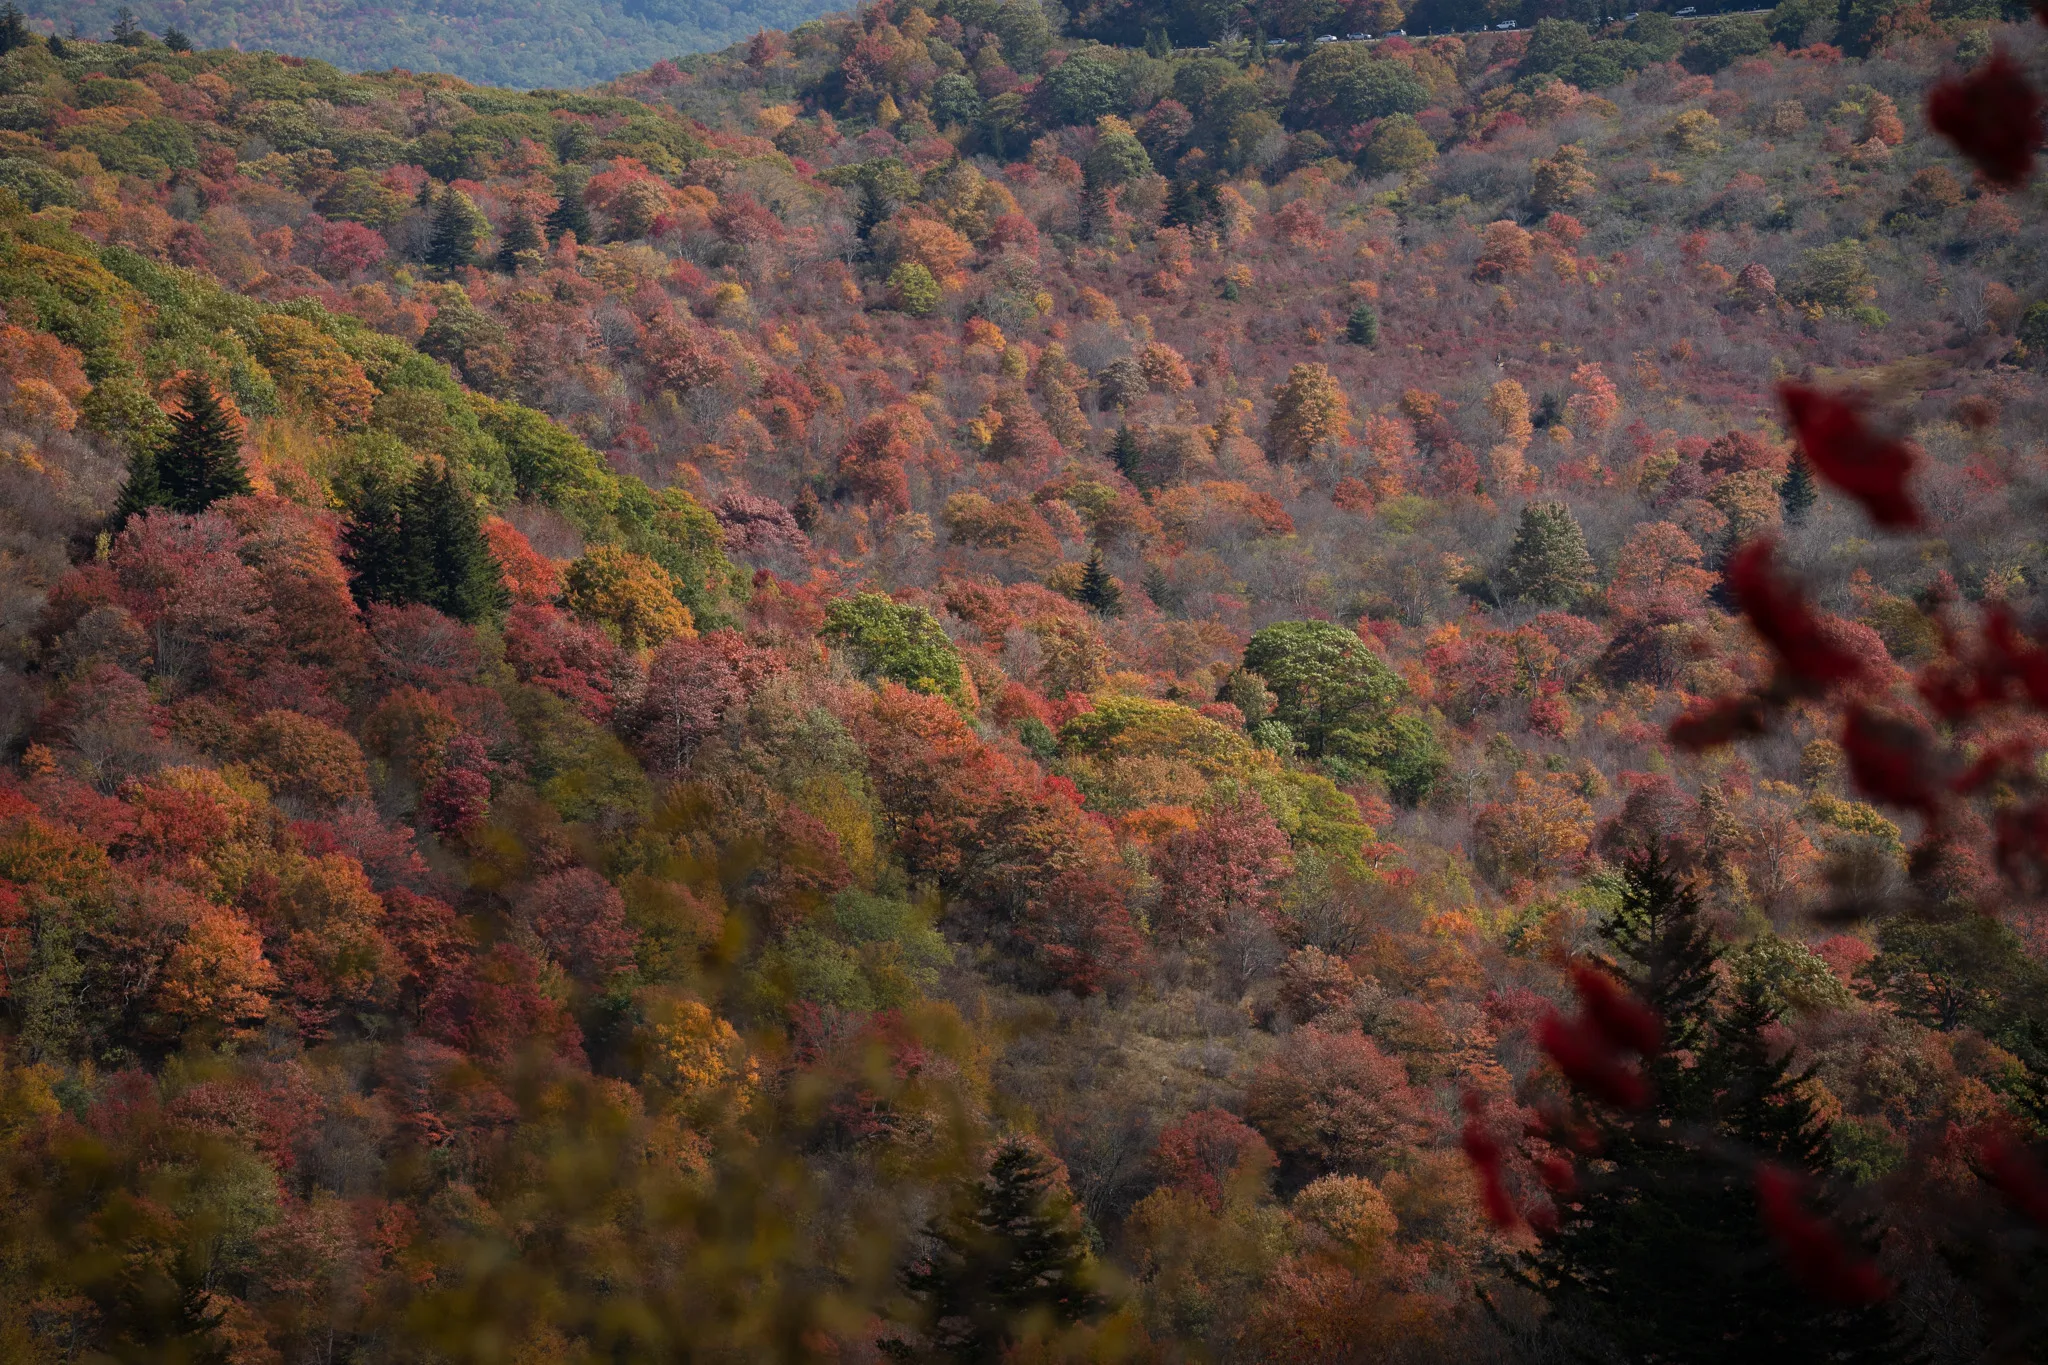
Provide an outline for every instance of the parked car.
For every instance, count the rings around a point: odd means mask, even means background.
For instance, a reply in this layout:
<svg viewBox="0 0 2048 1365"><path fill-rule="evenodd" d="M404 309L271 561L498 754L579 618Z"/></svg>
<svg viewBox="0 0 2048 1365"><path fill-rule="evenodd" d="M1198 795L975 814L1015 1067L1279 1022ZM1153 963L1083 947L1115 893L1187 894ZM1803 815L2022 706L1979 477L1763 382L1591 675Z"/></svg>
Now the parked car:
<svg viewBox="0 0 2048 1365"><path fill-rule="evenodd" d="M1316 44L1332 43L1338 41L1336 35L1322 35L1315 39Z"/></svg>
<svg viewBox="0 0 2048 1365"><path fill-rule="evenodd" d="M1355 42L1368 41L1372 35L1360 32L1346 34L1346 41Z"/></svg>
<svg viewBox="0 0 2048 1365"><path fill-rule="evenodd" d="M1498 23L1494 26L1496 30L1512 30L1518 27L1517 21L1511 20L1506 20Z"/></svg>

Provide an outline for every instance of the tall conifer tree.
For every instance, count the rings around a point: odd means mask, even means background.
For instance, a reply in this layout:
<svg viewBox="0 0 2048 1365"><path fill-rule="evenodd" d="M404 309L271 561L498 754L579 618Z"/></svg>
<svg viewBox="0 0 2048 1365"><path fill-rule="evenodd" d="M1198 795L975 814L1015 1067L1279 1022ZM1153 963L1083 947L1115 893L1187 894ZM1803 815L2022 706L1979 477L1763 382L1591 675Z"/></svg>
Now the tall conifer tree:
<svg viewBox="0 0 2048 1365"><path fill-rule="evenodd" d="M1759 986L1747 982L1722 1001L1717 966L1721 955L1689 880L1654 849L1627 865L1623 905L1602 930L1625 977L1662 1020L1665 1047L1645 1064L1653 1095L1646 1110L1632 1114L1582 1102L1578 1119L1596 1134L1600 1165L1583 1167L1581 1188L1559 1199L1559 1222L1523 1260L1525 1281L1549 1300L1567 1337L1600 1342L1593 1353L1618 1359L1737 1365L1763 1360L1891 1361L1905 1358L1880 1307L1840 1307L1816 1296L1790 1271L1762 1226L1756 1189L1756 1163L1767 1160L1816 1182L1830 1170L1828 1133L1783 1057L1775 1055L1767 1031L1776 1017Z"/></svg>
<svg viewBox="0 0 2048 1365"><path fill-rule="evenodd" d="M205 377L195 372L186 375L178 391L178 408L170 416L170 432L155 449L138 450L131 458L128 478L117 508L121 519L155 505L194 515L222 498L249 493L252 488L240 458L242 423Z"/></svg>

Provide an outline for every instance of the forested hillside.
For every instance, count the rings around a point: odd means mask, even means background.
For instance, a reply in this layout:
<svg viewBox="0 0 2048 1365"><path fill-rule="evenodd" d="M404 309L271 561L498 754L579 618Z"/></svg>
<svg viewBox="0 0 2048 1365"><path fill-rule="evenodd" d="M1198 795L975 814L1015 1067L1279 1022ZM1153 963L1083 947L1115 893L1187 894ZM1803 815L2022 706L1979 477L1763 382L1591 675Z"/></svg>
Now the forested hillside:
<svg viewBox="0 0 2048 1365"><path fill-rule="evenodd" d="M1783 4L1773 13L1316 44L1329 15L1271 16L1273 47L1175 10L1066 13L1025 0L894 0L566 94L167 43L151 30L104 43L0 30L0 1344L21 1361L1096 1360L2038 1360L2048 1285L2048 765L2048 298L2037 146L2048 28L1986 11Z"/></svg>
<svg viewBox="0 0 2048 1365"><path fill-rule="evenodd" d="M607 79L684 53L704 51L745 39L763 28L793 27L825 11L827 0L501 0L470 0L455 4L413 0L373 5L353 0L154 0L22 0L23 7L45 31L109 39L123 31L123 16L141 32L179 31L197 46L277 51L324 60L351 71L399 69L453 74L471 81L522 88L571 88Z"/></svg>

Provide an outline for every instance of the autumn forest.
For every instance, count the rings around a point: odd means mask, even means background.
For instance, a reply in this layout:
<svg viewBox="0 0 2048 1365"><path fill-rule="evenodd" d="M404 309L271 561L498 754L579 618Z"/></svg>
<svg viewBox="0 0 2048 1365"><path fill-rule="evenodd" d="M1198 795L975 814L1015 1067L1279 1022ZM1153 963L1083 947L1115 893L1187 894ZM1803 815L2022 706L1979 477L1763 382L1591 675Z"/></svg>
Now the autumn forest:
<svg viewBox="0 0 2048 1365"><path fill-rule="evenodd" d="M2048 1354L2048 185L2040 175L2048 16L1996 0L1787 0L1767 12L1606 15L1581 3L872 0L581 89L522 89L200 45L154 12L77 32L0 7L0 1362L434 1365L563 1362L2041 1362Z"/></svg>

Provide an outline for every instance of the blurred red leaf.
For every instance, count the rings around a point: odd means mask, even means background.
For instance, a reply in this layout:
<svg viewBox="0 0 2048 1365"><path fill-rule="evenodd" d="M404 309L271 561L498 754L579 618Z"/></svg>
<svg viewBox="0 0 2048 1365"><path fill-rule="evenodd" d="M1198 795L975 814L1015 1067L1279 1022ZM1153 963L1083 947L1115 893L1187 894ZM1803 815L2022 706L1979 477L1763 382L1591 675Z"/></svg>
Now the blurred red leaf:
<svg viewBox="0 0 2048 1365"><path fill-rule="evenodd" d="M1661 1048L1662 1036L1661 1021L1656 1013L1607 973L1581 962L1573 965L1572 978L1590 1023L1616 1049L1633 1051L1645 1057L1655 1053Z"/></svg>
<svg viewBox="0 0 2048 1365"><path fill-rule="evenodd" d="M1951 141L1988 181L2005 186L2019 186L2031 175L2035 151L2043 142L2042 97L2030 84L2018 65L2001 49L1970 74L1938 82L1930 91L1927 103L1928 124Z"/></svg>
<svg viewBox="0 0 2048 1365"><path fill-rule="evenodd" d="M1776 654L1786 675L1802 685L1819 688L1856 680L1866 673L1863 661L1831 640L1821 621L1795 586L1785 583L1774 571L1775 544L1765 538L1744 543L1728 560L1728 582L1743 613Z"/></svg>
<svg viewBox="0 0 2048 1365"><path fill-rule="evenodd" d="M1760 736L1766 732L1767 709L1762 699L1749 695L1721 699L1702 709L1686 713L1673 721L1668 730L1668 736L1673 745L1687 752L1697 753L1745 738Z"/></svg>
<svg viewBox="0 0 2048 1365"><path fill-rule="evenodd" d="M1566 1019L1553 1013L1538 1024L1537 1041L1572 1085L1594 1099L1621 1108L1639 1108L1648 1103L1650 1089L1641 1073L1594 1027L1583 1021Z"/></svg>
<svg viewBox="0 0 2048 1365"><path fill-rule="evenodd" d="M1926 732L1905 722L1880 715L1859 706L1850 709L1841 740L1852 779L1861 791L1879 800L1932 816L1938 808L1938 785L1935 778L1935 764Z"/></svg>
<svg viewBox="0 0 2048 1365"><path fill-rule="evenodd" d="M1755 1182L1761 1216L1788 1267L1811 1291L1834 1302L1850 1306L1873 1303L1888 1297L1892 1288L1873 1262L1852 1252L1834 1228L1807 1208L1805 1183L1796 1174L1767 1162L1756 1169Z"/></svg>
<svg viewBox="0 0 2048 1365"><path fill-rule="evenodd" d="M1891 528L1911 528L1921 524L1921 514L1904 486L1915 457L1906 442L1883 436L1868 425L1857 403L1797 383L1784 383L1779 391L1794 433L1811 466L1822 478L1859 502L1878 525Z"/></svg>

